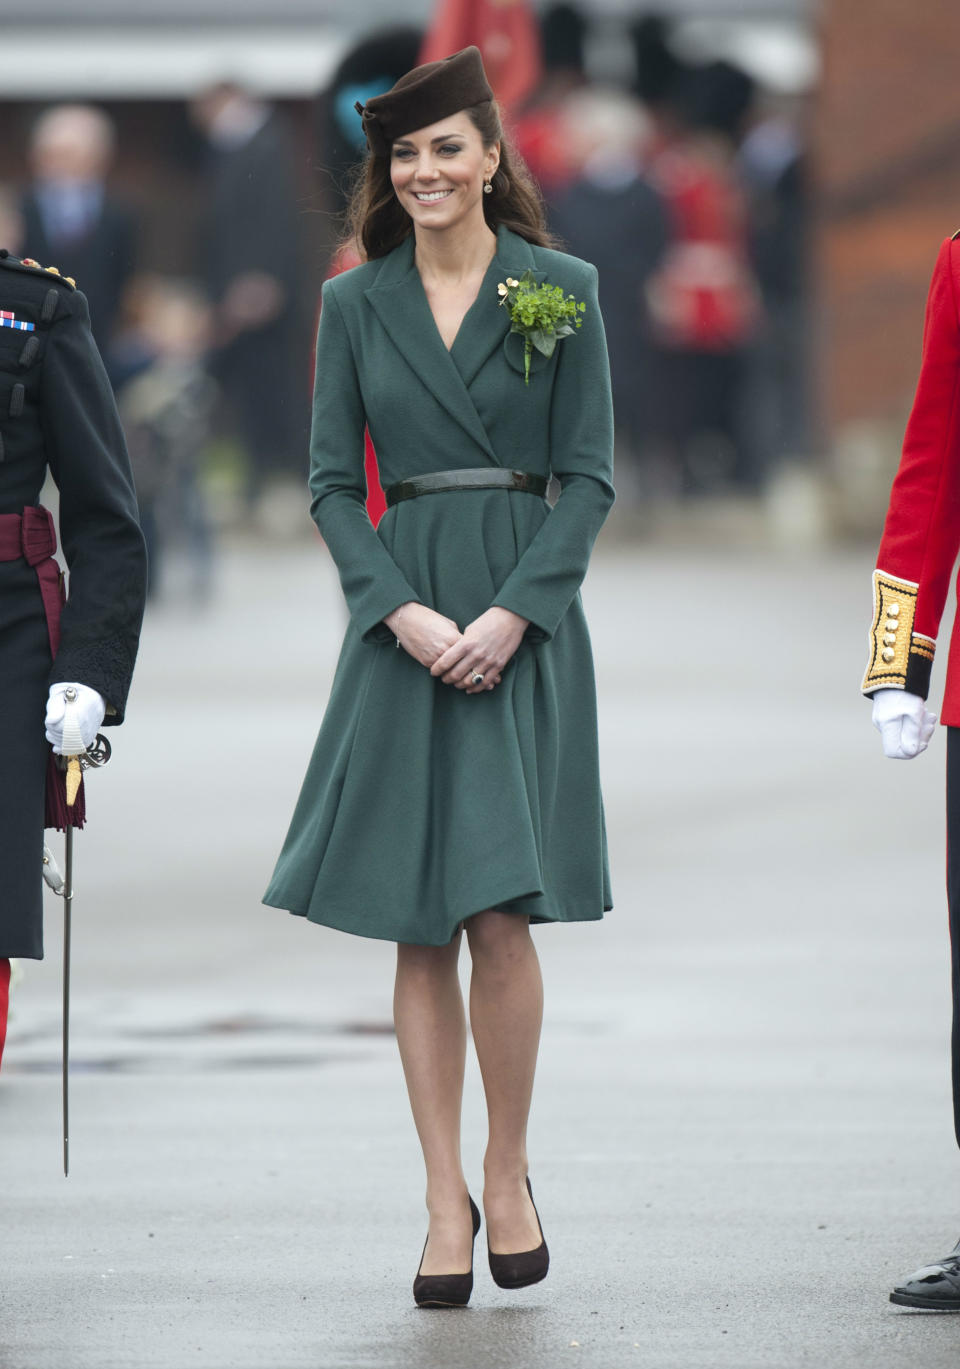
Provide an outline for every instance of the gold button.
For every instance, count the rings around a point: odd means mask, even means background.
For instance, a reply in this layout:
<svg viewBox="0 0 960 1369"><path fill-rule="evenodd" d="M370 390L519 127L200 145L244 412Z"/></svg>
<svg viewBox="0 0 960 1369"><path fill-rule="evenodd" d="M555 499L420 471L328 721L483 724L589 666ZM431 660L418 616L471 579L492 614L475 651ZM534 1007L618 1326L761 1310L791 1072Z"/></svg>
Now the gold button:
<svg viewBox="0 0 960 1369"><path fill-rule="evenodd" d="M900 605L897 603L893 603L888 606L887 611L888 616L893 617L897 617L900 612Z"/></svg>
<svg viewBox="0 0 960 1369"><path fill-rule="evenodd" d="M58 276L61 274L58 268L54 266L47 266L45 269L47 272Z"/></svg>
<svg viewBox="0 0 960 1369"><path fill-rule="evenodd" d="M896 647L896 638L894 634L888 634L884 636L883 642L885 647Z"/></svg>
<svg viewBox="0 0 960 1369"><path fill-rule="evenodd" d="M889 663L893 661L895 657L895 651L887 646L882 652L882 658L885 662Z"/></svg>
<svg viewBox="0 0 960 1369"><path fill-rule="evenodd" d="M899 625L897 619L888 619L885 624L885 631L895 633Z"/></svg>

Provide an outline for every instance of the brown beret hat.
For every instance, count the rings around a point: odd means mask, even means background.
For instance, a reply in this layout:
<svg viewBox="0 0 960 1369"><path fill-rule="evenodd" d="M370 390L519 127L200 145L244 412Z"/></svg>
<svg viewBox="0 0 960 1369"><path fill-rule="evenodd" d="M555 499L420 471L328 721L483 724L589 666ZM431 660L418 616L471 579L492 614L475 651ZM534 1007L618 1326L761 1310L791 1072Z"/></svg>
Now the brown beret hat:
<svg viewBox="0 0 960 1369"><path fill-rule="evenodd" d="M445 59L418 66L400 78L390 90L371 98L364 107L358 102L355 107L360 115L370 149L375 156L387 157L393 140L417 129L425 127L461 110L494 99L485 73L480 52L476 46L470 46Z"/></svg>

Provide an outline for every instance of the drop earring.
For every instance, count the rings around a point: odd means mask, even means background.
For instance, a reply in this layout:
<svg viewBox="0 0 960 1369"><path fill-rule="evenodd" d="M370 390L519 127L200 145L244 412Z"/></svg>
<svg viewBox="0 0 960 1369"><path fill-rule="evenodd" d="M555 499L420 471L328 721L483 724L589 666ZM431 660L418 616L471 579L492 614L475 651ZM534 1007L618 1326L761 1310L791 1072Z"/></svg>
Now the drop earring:
<svg viewBox="0 0 960 1369"><path fill-rule="evenodd" d="M483 192L485 194L491 194L493 189L491 181L487 181L484 183Z"/></svg>

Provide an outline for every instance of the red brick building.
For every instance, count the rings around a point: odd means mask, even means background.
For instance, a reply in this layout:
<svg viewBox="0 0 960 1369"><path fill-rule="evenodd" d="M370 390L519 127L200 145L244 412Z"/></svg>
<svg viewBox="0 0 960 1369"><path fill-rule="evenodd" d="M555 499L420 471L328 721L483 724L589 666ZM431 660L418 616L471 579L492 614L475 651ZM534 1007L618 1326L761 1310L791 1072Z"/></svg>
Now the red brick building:
<svg viewBox="0 0 960 1369"><path fill-rule="evenodd" d="M824 76L816 105L815 170L821 213L819 276L822 290L823 348L821 355L822 387L829 430L838 438L850 422L886 420L899 429L916 384L924 300L940 241L960 227L960 7L952 0L927 0L920 6L904 6L900 0L827 0L822 21Z"/></svg>

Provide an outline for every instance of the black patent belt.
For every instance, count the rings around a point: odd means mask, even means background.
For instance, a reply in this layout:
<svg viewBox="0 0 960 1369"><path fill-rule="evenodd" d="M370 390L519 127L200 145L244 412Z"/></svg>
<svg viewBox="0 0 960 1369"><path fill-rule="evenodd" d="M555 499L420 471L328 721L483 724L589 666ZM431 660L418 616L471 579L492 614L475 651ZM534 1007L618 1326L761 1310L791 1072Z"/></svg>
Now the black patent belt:
<svg viewBox="0 0 960 1369"><path fill-rule="evenodd" d="M499 468L475 468L428 473L398 482L387 488L384 493L388 509L401 501L427 494L460 490L503 489L529 493L543 497L546 493L548 482L544 477L536 474Z"/></svg>

